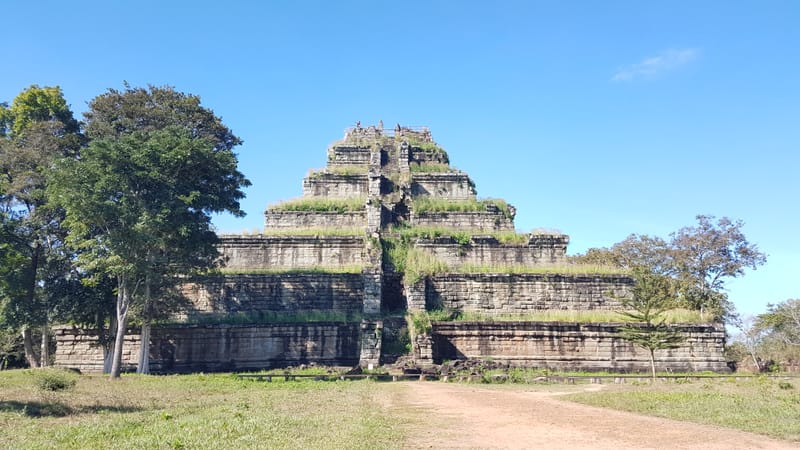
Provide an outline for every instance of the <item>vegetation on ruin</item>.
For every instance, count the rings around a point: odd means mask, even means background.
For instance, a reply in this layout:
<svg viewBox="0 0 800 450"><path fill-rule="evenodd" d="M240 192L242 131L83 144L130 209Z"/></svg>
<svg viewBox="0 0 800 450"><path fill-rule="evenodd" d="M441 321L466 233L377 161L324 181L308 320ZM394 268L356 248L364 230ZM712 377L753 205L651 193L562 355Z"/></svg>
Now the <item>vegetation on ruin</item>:
<svg viewBox="0 0 800 450"><path fill-rule="evenodd" d="M402 138L408 141L413 151L415 149L423 151L427 156L429 160L435 160L447 163L449 159L447 152L441 147L434 142L422 141L414 136L410 135Z"/></svg>
<svg viewBox="0 0 800 450"><path fill-rule="evenodd" d="M368 171L368 165L364 164L352 164L348 165L342 164L337 164L335 165L328 165L325 169L319 170L311 170L308 176L311 178L318 178L325 174L344 175L344 176L355 175L365 175Z"/></svg>
<svg viewBox="0 0 800 450"><path fill-rule="evenodd" d="M428 196L414 197L413 208L416 213L421 214L432 212L483 212L487 211L487 207L496 207L506 218L511 219L513 215L510 207L505 200L499 199L477 199L455 200L440 198L435 198Z"/></svg>
<svg viewBox="0 0 800 450"><path fill-rule="evenodd" d="M72 389L47 392L36 387L36 370L0 371L0 423L5 430L14 430L3 435L3 448L49 449L55 448L319 448L402 448L406 433L424 419L390 409L388 400L398 393L398 385L363 381L342 381L320 382L309 379L286 381L276 376L271 383L239 379L231 374L206 374L152 377L125 375L114 383L107 383L103 377L81 375Z"/></svg>
<svg viewBox="0 0 800 450"><path fill-rule="evenodd" d="M337 198L311 197L304 197L270 205L268 209L276 211L325 212L343 213L361 211L365 210L366 201L366 197L356 197L343 199Z"/></svg>
<svg viewBox="0 0 800 450"><path fill-rule="evenodd" d="M305 310L303 311L288 312L270 311L227 313L216 314L211 313L198 314L184 321L164 321L163 324L285 324L331 322L356 323L361 321L363 317L361 312L346 313L341 311L323 310Z"/></svg>
<svg viewBox="0 0 800 450"><path fill-rule="evenodd" d="M628 270L613 266L594 264L570 264L560 264L533 266L518 264L465 264L458 267L452 268L452 272L459 273L486 273L509 274L538 274L561 275L628 275L632 272Z"/></svg>
<svg viewBox="0 0 800 450"><path fill-rule="evenodd" d="M428 251L423 249L414 247L412 241L416 234L410 232L406 234L388 235L382 240L383 259L385 268L404 274L403 282L407 286L413 285L426 276L448 271L448 266ZM466 235L461 237L468 241L470 236Z"/></svg>
<svg viewBox="0 0 800 450"><path fill-rule="evenodd" d="M356 236L360 237L364 235L364 227L311 227L309 228L276 228L256 229L235 234L221 235L221 237L235 237L239 235L246 236L262 236L266 237L275 236L326 236L349 237Z"/></svg>
<svg viewBox="0 0 800 450"><path fill-rule="evenodd" d="M443 227L427 226L393 226L387 231L390 235L394 234L409 239L419 238L424 239L432 239L444 237L452 237L456 243L463 245L469 245L473 236L490 236L495 238L500 244L509 245L527 245L530 238L529 234L511 231L455 229Z"/></svg>
<svg viewBox="0 0 800 450"><path fill-rule="evenodd" d="M800 441L800 389L800 383L797 379L777 380L764 377L756 377L738 380L732 378L695 381L688 379L681 383L649 383L645 385L614 385L598 392L586 392L565 396L568 400L595 406L620 410L683 421L715 425L763 434L782 439Z"/></svg>
<svg viewBox="0 0 800 450"><path fill-rule="evenodd" d="M346 273L357 274L362 272L363 265L358 264L331 266L320 266L281 268L220 268L207 272L208 276L217 274L226 275L270 275L293 274L316 273L326 273L335 274Z"/></svg>
<svg viewBox="0 0 800 450"><path fill-rule="evenodd" d="M415 284L425 277L431 275L448 271L448 265L440 260L434 255L426 250L414 247L411 247L406 254L405 266L403 282L405 286L410 286Z"/></svg>
<svg viewBox="0 0 800 450"><path fill-rule="evenodd" d="M430 320L435 321L484 322L560 322L583 323L597 323L622 322L626 316L620 311L592 310L549 310L533 311L517 314L495 314L472 311L460 311L444 309L428 310ZM704 323L699 312L685 309L674 309L663 312L665 323L672 324L693 324Z"/></svg>
<svg viewBox="0 0 800 450"><path fill-rule="evenodd" d="M410 171L414 173L441 173L458 172L458 170L448 164L439 163L435 162L427 162L425 163L411 163L409 166Z"/></svg>
<svg viewBox="0 0 800 450"><path fill-rule="evenodd" d="M416 336L423 335L430 335L432 328L432 319L429 311L424 310L422 311L409 311L405 316L406 323L409 335L411 346L415 341Z"/></svg>

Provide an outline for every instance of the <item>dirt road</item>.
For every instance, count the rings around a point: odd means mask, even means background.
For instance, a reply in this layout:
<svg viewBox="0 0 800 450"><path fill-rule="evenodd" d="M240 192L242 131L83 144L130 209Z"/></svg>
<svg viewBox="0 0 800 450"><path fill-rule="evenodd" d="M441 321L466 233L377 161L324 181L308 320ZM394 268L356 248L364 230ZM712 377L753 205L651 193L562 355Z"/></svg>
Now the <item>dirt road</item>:
<svg viewBox="0 0 800 450"><path fill-rule="evenodd" d="M415 434L409 444L409 448L476 448L619 449L647 448L656 449L730 449L734 448L759 449L797 449L796 445L748 433L718 427L693 424L586 406L558 399L563 392L508 389L483 386L434 382L409 383L396 400L399 404L394 405L425 416L428 420ZM598 384L585 389L601 389Z"/></svg>

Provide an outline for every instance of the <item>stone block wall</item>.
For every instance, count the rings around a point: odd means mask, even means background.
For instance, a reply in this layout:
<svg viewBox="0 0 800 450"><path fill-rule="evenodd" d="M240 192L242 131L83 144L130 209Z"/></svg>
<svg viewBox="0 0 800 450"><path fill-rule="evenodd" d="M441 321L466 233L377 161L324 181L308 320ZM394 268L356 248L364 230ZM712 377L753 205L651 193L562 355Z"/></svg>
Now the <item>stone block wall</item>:
<svg viewBox="0 0 800 450"><path fill-rule="evenodd" d="M449 158L445 152L428 152L418 147L410 147L408 154L407 161L411 163L423 164L428 163L449 164Z"/></svg>
<svg viewBox="0 0 800 450"><path fill-rule="evenodd" d="M320 322L297 324L259 324L237 325L222 324L206 325L185 325L153 328L150 345L151 370L156 373L169 373L255 370L311 363L340 366L353 366L359 363L359 349L361 336L359 323ZM56 330L55 335L59 350L56 354L56 366L74 367L87 372L98 372L102 370L102 349L92 345L97 341L93 332L76 328L62 328ZM138 356L139 338L137 330L131 330L125 344L126 351L124 361L127 370L133 368Z"/></svg>
<svg viewBox="0 0 800 450"><path fill-rule="evenodd" d="M440 362L445 359L490 358L496 361L506 361L514 365L559 370L645 372L650 370L648 352L620 338L617 331L621 324L607 323L579 324L575 323L514 322L435 322L432 329L434 361ZM656 351L657 370L728 372L723 353L725 334L724 327L711 325L680 325L685 342L677 349Z"/></svg>
<svg viewBox="0 0 800 450"><path fill-rule="evenodd" d="M274 269L354 266L363 265L365 261L364 248L364 238L359 236L226 236L221 238L219 249L224 267L231 270Z"/></svg>
<svg viewBox="0 0 800 450"><path fill-rule="evenodd" d="M266 233L269 234L269 229L297 229L320 228L351 228L364 227L366 224L366 211L356 211L340 213L336 212L306 211L277 211L268 209L265 213L265 221Z"/></svg>
<svg viewBox="0 0 800 450"><path fill-rule="evenodd" d="M465 173L455 172L449 173L412 173L411 194L414 196L429 196L439 198L445 198L453 200L459 200L474 199L476 195L476 191L469 178Z"/></svg>
<svg viewBox="0 0 800 450"><path fill-rule="evenodd" d="M357 146L338 145L331 147L328 151L328 165L364 165L368 164L371 150L371 146Z"/></svg>
<svg viewBox="0 0 800 450"><path fill-rule="evenodd" d="M415 213L412 211L410 218L411 225L416 226L445 228L457 230L503 231L514 231L514 225L513 220L499 211L453 212L433 212Z"/></svg>
<svg viewBox="0 0 800 450"><path fill-rule="evenodd" d="M102 372L104 359L103 350L99 343L96 331L69 326L53 327L53 338L56 343L54 366L79 369L81 372L96 373ZM135 370L138 361L140 337L137 330L132 333L126 334L123 346L122 362L124 371Z"/></svg>
<svg viewBox="0 0 800 450"><path fill-rule="evenodd" d="M303 179L303 197L310 197L347 198L361 197L366 197L368 194L368 180L366 174L355 174L347 175L319 172L307 177Z"/></svg>
<svg viewBox="0 0 800 450"><path fill-rule="evenodd" d="M517 274L492 274L476 273L464 274L452 273L429 276L424 284L426 308L431 309L443 308L453 310L470 311L488 314L517 314L547 310L621 310L620 302L613 297L627 296L634 280L625 276Z"/></svg>
<svg viewBox="0 0 800 450"><path fill-rule="evenodd" d="M204 278L202 282L188 283L183 286L183 292L193 303L185 315L190 319L210 314L224 314L243 313L248 314L269 313L298 313L312 311L321 311L333 313L358 314L362 312L364 296L364 276L359 273L324 273L307 272L303 273L262 274L252 275L230 274Z"/></svg>
<svg viewBox="0 0 800 450"><path fill-rule="evenodd" d="M507 245L501 244L491 236L473 236L469 245L463 245L455 242L452 238L446 237L428 240L419 239L415 244L416 247L426 250L451 267L457 267L467 264L496 266L523 265L528 266L557 265L566 263L566 250L568 237L563 236L558 239L531 239L527 245Z"/></svg>

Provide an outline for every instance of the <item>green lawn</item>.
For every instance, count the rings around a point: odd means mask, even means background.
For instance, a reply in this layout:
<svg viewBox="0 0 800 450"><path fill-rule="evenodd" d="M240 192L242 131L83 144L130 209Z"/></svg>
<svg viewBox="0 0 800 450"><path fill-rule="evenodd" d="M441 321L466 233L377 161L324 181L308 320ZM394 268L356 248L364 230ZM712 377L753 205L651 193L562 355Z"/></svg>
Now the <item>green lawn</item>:
<svg viewBox="0 0 800 450"><path fill-rule="evenodd" d="M73 390L58 392L44 391L35 386L32 371L0 371L0 428L3 432L3 448L346 448L390 448L402 446L404 429L409 419L392 416L385 399L398 391L388 384L365 381L346 381L328 382L275 380L271 383L237 379L230 374L165 376L125 376L113 383L100 376L80 376Z"/></svg>
<svg viewBox="0 0 800 450"><path fill-rule="evenodd" d="M800 441L800 379L779 380L761 377L743 380L720 378L679 383L659 381L653 384L648 383L636 385L612 385L599 392L587 392L569 395L566 399L586 404L691 422L716 425L748 431L788 440Z"/></svg>

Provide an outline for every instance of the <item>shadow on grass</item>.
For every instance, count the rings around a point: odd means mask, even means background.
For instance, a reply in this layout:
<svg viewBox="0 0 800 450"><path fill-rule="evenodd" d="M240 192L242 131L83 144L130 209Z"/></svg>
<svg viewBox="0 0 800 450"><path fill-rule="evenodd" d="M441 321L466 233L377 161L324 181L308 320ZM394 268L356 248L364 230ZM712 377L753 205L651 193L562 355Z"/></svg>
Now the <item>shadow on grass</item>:
<svg viewBox="0 0 800 450"><path fill-rule="evenodd" d="M12 401L0 401L0 412L12 412L21 413L29 417L37 418L42 417L64 417L70 415L89 413L108 412L116 412L123 413L140 411L141 408L125 406L114 406L98 405L75 408L60 402Z"/></svg>

